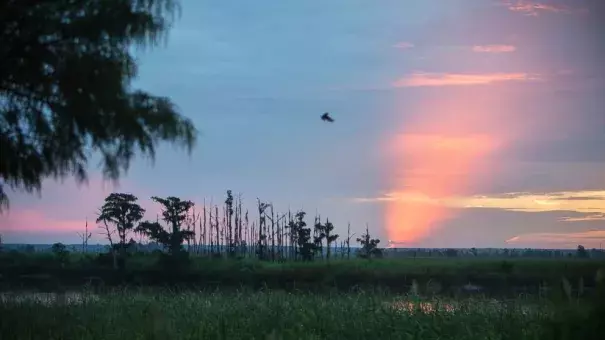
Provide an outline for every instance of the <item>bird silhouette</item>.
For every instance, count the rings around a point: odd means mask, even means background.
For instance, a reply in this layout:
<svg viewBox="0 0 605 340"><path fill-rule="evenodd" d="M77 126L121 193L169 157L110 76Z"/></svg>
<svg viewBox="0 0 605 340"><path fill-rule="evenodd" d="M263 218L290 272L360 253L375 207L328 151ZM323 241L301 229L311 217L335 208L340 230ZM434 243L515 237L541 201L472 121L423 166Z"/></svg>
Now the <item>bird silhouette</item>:
<svg viewBox="0 0 605 340"><path fill-rule="evenodd" d="M330 116L328 112L325 112L321 117L322 120L328 122L334 122L334 119L331 117Z"/></svg>

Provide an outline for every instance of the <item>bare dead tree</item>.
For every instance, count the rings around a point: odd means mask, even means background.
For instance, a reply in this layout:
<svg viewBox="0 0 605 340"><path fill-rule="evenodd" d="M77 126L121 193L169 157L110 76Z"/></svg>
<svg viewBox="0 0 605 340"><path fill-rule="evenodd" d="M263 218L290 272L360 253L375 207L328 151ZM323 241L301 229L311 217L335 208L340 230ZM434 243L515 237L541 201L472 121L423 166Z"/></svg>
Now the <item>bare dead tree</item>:
<svg viewBox="0 0 605 340"><path fill-rule="evenodd" d="M100 235L101 234L102 235L109 241L110 245L110 251L112 255L113 263L113 268L116 269L118 268L117 257L116 246L115 248L112 236L114 234L115 230L111 230L106 220L103 220L103 225L98 227L101 229ZM99 209L99 215L101 215L102 211L103 210Z"/></svg>
<svg viewBox="0 0 605 340"><path fill-rule="evenodd" d="M270 210L271 218L270 216L271 226L271 235L270 233L271 241L271 260L275 262L275 224L276 226L275 215L273 205L272 203L270 206Z"/></svg>
<svg viewBox="0 0 605 340"><path fill-rule="evenodd" d="M207 247L206 240L206 234L207 214L207 210L206 201L204 198L203 205L203 215L198 224L199 224L199 231L198 242L199 246L198 249L198 253L203 253L203 247Z"/></svg>
<svg viewBox="0 0 605 340"><path fill-rule="evenodd" d="M82 252L84 253L88 252L87 251L88 242L92 235L92 233L88 231L88 220L86 219L85 225L85 229L84 233L80 233L80 232L77 233L80 238L82 241Z"/></svg>
<svg viewBox="0 0 605 340"><path fill-rule="evenodd" d="M216 236L215 234L216 240L216 254L219 254L220 256L220 232L219 227L220 229L219 222L219 213L218 206L215 206L215 220Z"/></svg>
<svg viewBox="0 0 605 340"><path fill-rule="evenodd" d="M237 207L239 219L238 220L238 239L241 249L245 249L246 244L245 240L242 240L243 232L242 234L242 229L244 225L242 220L243 216L242 203L242 195L238 193L238 198Z"/></svg>
<svg viewBox="0 0 605 340"><path fill-rule="evenodd" d="M351 238L355 235L355 233L351 234L350 231L350 223L348 223L347 234L346 246L347 248L347 259L350 259L350 253L351 251L350 246L350 242Z"/></svg>

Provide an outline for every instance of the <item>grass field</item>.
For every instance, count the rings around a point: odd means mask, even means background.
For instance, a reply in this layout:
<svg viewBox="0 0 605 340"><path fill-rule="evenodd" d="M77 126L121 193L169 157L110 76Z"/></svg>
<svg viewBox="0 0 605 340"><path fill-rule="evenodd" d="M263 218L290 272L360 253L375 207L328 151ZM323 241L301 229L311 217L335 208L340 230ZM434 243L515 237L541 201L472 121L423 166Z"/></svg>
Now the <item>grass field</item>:
<svg viewBox="0 0 605 340"><path fill-rule="evenodd" d="M514 259L470 258L459 259L439 258L398 259L318 261L314 262L264 262L246 259L240 260L215 259L192 257L190 265L185 269L176 273L158 265L158 258L153 255L134 255L128 258L122 271L113 270L110 263L99 261L98 257L72 253L66 261L58 262L52 254L5 254L0 254L0 289L18 286L52 290L62 286L73 287L88 284L107 286L133 285L138 286L193 286L197 288L268 288L309 291L332 290L348 291L363 288L378 288L400 293L407 293L415 282L422 293L449 295L459 292L462 286L470 284L480 287L484 294L517 296L522 293L537 294L542 287L558 285L562 277L568 278L575 290L580 285L588 290L594 286L595 274L599 268L605 268L604 261L585 259Z"/></svg>
<svg viewBox="0 0 605 340"><path fill-rule="evenodd" d="M557 319L549 306L519 299L503 303L480 299L466 300L428 300L421 303L404 296L359 293L322 295L296 294L281 292L213 293L124 292L109 294L70 305L65 304L21 301L17 302L0 302L0 332L3 340L14 339L377 339L546 339L553 339L551 324Z"/></svg>
<svg viewBox="0 0 605 340"><path fill-rule="evenodd" d="M123 269L117 271L102 257L74 253L61 259L51 254L1 253L0 259L0 323L0 339L7 339L464 339L601 339L604 302L599 302L600 290L595 290L598 270L605 267L603 261L584 259L549 259L439 258L352 260L304 262L262 262L248 259L234 260L192 257L189 265L177 271L163 265L158 256L137 254L128 257ZM32 289L59 292L54 295L32 294ZM481 289L466 293L462 288L470 284Z"/></svg>

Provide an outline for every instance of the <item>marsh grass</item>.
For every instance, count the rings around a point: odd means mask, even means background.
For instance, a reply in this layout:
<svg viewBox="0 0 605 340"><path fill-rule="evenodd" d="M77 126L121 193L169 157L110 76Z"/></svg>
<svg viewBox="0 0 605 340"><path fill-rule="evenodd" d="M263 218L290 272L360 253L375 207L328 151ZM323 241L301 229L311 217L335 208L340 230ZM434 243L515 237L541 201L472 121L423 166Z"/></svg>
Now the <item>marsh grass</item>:
<svg viewBox="0 0 605 340"><path fill-rule="evenodd" d="M462 301L416 300L408 297L366 293L309 295L280 292L258 292L214 293L194 292L184 293L140 291L136 292L116 292L91 299L84 298L77 304L55 303L51 304L33 300L1 300L0 305L0 336L3 340L18 339L349 339L539 339L544 333L544 325L552 318L548 312L523 313L524 302L520 300L504 305L488 300L475 299Z"/></svg>
<svg viewBox="0 0 605 340"><path fill-rule="evenodd" d="M167 273L166 268L160 265L159 254L134 254L128 258L122 271L114 271L110 265L99 263L97 257L91 255L73 254L65 266L58 266L48 254L0 254L0 288L5 290L23 286L32 288L53 290L55 286L76 287L88 284L107 286L169 286L182 285L200 288L234 288L247 287L256 289L266 287L277 289L315 291L329 289L349 291L357 287L380 287L399 293L408 292L415 279L422 294L457 294L460 288L470 283L480 287L483 293L501 296L505 295L516 296L522 292L539 294L540 289L544 292L559 284L562 276L567 277L575 290L590 292L594 286L596 269L604 266L603 261L572 259L557 260L543 259L519 259L507 261L508 266L503 268L501 259L480 258L474 259L428 259L334 260L309 262L270 262L251 259L214 259L191 255L189 267L178 273Z"/></svg>

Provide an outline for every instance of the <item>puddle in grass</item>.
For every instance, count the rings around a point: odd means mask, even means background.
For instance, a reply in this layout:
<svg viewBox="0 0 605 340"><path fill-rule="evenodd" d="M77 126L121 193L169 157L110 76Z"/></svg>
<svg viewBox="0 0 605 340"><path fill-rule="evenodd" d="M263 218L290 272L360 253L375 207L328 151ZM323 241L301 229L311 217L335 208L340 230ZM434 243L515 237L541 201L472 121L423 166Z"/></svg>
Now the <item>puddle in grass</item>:
<svg viewBox="0 0 605 340"><path fill-rule="evenodd" d="M37 303L46 305L57 304L65 304L74 305L81 304L85 302L97 301L99 298L98 296L90 293L74 292L53 293L37 292L4 292L0 294L0 302L5 303Z"/></svg>
<svg viewBox="0 0 605 340"><path fill-rule="evenodd" d="M510 312L519 313L525 315L536 314L540 314L545 312L543 308L522 303L509 305L501 301L494 300L467 302L453 302L451 303L441 302L419 301L399 300L400 301L389 302L384 306L398 312L407 313L421 313L425 314L442 313L467 313L471 312L492 313L497 313Z"/></svg>
<svg viewBox="0 0 605 340"><path fill-rule="evenodd" d="M421 312L427 314L438 312L453 312L457 309L452 304L444 303L423 302L401 301L396 301L389 304L388 306L393 309L400 312Z"/></svg>

